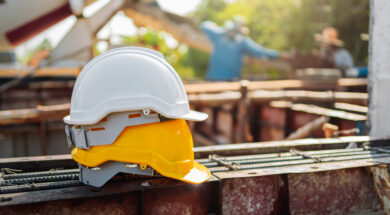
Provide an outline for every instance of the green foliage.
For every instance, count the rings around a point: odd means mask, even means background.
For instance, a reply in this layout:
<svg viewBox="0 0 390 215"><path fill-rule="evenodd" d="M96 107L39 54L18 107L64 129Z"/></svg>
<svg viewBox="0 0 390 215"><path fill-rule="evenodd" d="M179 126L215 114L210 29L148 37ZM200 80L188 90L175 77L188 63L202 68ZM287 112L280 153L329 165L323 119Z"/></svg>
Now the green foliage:
<svg viewBox="0 0 390 215"><path fill-rule="evenodd" d="M184 67L192 68L194 76L194 78L201 79L205 76L208 64L209 55L201 51L197 50L198 49L189 48L187 52L182 56L181 61Z"/></svg>
<svg viewBox="0 0 390 215"><path fill-rule="evenodd" d="M218 14L225 8L227 4L222 0L203 0L200 4L195 12L190 15L194 19L199 22L209 20L213 21L220 25L222 25L223 24L225 20L218 17Z"/></svg>
<svg viewBox="0 0 390 215"><path fill-rule="evenodd" d="M369 0L362 0L358 1L348 0L349 1L343 0L344 1L331 0L329 4L331 9L330 13L328 18L334 27L339 30L340 38L344 41L346 49L350 51L356 61L355 64L362 65L367 65L368 53L368 41L361 40L360 35L363 33L369 33Z"/></svg>
<svg viewBox="0 0 390 215"><path fill-rule="evenodd" d="M150 48L158 51L162 53L167 61L168 61L177 72L182 79L194 79L192 78L198 76L195 71L203 65L201 63L197 65L194 64L200 56L204 56L203 53L194 57L192 56L193 51L191 48L188 52L186 45L180 45L174 48L169 47L166 42L166 36L168 35L164 32L158 32L150 28L141 28L138 35L132 36L122 36L122 44L127 45L140 46ZM196 54L199 51L195 51Z"/></svg>

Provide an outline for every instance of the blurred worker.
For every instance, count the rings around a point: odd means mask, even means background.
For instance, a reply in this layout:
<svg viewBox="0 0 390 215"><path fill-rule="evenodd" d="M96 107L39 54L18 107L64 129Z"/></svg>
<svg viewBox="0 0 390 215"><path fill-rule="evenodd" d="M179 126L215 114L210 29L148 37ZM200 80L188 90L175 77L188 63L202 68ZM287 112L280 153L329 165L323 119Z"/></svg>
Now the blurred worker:
<svg viewBox="0 0 390 215"><path fill-rule="evenodd" d="M231 21L227 21L223 27L218 27L215 23L207 21L202 23L200 27L212 43L213 45L213 51L210 58L208 70L206 76L206 80L221 81L231 81L240 79L243 60L243 56L246 54L254 56L258 58L279 58L279 52L274 50L264 48L256 43L248 37L246 36L249 31L247 27L245 27L246 23L245 18L237 16Z"/></svg>
<svg viewBox="0 0 390 215"><path fill-rule="evenodd" d="M344 76L351 76L356 77L360 76L362 77L367 76L367 72L368 72L366 67L362 67L358 68L354 67L354 62L352 57L350 53L346 49L342 48L344 44L338 37L338 33L336 29L331 27L328 27L323 30L321 34L315 34L315 38L321 45L320 50L320 54L322 58L332 65L341 70Z"/></svg>

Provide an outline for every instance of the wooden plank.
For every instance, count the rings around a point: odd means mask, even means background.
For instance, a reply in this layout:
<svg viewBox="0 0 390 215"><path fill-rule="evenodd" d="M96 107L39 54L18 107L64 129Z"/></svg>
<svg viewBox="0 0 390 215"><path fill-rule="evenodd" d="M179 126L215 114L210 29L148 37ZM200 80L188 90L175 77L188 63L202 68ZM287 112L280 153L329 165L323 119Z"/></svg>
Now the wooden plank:
<svg viewBox="0 0 390 215"><path fill-rule="evenodd" d="M367 120L367 116L341 111L325 108L313 105L301 104L294 104L290 102L280 101L275 101L270 104L272 107L285 108L289 108L294 111L299 111L303 112L308 113L325 116L343 119L354 121L363 121Z"/></svg>
<svg viewBox="0 0 390 215"><path fill-rule="evenodd" d="M346 103L336 102L334 105L335 108L344 110L348 111L357 112L365 114L369 113L368 112L368 108L367 106L363 106L351 104Z"/></svg>
<svg viewBox="0 0 390 215"><path fill-rule="evenodd" d="M259 103L262 102L268 102L276 100L308 101L327 101L331 102L333 101L366 103L368 95L365 93L332 92L331 91L327 92L303 91L304 90L296 91L295 90L289 91L278 91L256 90L257 91L248 92L248 96L251 102ZM37 106L37 108L8 110L0 111L0 125L17 124L32 122L36 122L43 118L48 119L60 119L69 113L70 103L65 104L49 106ZM212 94L191 94L187 96L191 105L217 107L224 104L237 104L240 100L241 96L241 92L222 92L224 93ZM319 114L324 113L324 109L317 108ZM329 113L329 111L325 111L325 115ZM351 114L343 114L349 116ZM303 108L308 110L310 108Z"/></svg>
<svg viewBox="0 0 390 215"><path fill-rule="evenodd" d="M350 79L341 79L334 81L308 80L293 80L295 79L287 80L281 80L259 81L253 81L249 82L248 86L248 90L257 90L264 89L262 90L273 89L280 89L303 88L321 88L344 87L356 87L367 86L367 79ZM211 93L227 91L239 91L240 87L240 82L205 82L203 83L185 84L185 87L188 94L199 93Z"/></svg>
<svg viewBox="0 0 390 215"><path fill-rule="evenodd" d="M34 70L31 76L34 77L77 77L80 72L81 72L81 68L39 68ZM0 77L3 78L10 78L23 76L27 76L30 74L30 70L26 68L27 69L16 70L18 69L0 70Z"/></svg>
<svg viewBox="0 0 390 215"><path fill-rule="evenodd" d="M0 125L21 124L25 123L38 122L42 120L49 119L61 119L69 113L70 104L68 102L67 104L47 106L40 106L40 105L35 108L29 109L24 109L8 110L0 111Z"/></svg>

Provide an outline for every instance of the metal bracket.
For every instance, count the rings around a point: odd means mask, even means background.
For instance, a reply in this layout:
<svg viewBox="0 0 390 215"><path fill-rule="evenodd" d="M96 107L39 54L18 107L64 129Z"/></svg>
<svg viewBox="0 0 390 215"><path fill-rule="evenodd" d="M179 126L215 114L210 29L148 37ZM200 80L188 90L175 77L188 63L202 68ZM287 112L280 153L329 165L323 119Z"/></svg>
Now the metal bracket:
<svg viewBox="0 0 390 215"><path fill-rule="evenodd" d="M82 183L96 187L101 187L114 176L118 173L122 172L123 173L128 173L132 174L152 176L155 174L153 169L149 167L142 169L139 165L135 164L129 164L120 162L110 161L103 164L98 167L90 168L80 165L79 166L80 172L79 179Z"/></svg>
<svg viewBox="0 0 390 215"><path fill-rule="evenodd" d="M68 146L69 148L73 148L71 147L74 146L73 139L72 141L72 136L70 135L72 135L70 130L71 126L69 125L65 125L66 141L67 139Z"/></svg>
<svg viewBox="0 0 390 215"><path fill-rule="evenodd" d="M73 126L73 127L70 128L70 131L72 140L77 140L74 145L79 148L81 148L85 149L89 148L88 142L87 140L87 136L86 134L87 130L83 128L78 128Z"/></svg>

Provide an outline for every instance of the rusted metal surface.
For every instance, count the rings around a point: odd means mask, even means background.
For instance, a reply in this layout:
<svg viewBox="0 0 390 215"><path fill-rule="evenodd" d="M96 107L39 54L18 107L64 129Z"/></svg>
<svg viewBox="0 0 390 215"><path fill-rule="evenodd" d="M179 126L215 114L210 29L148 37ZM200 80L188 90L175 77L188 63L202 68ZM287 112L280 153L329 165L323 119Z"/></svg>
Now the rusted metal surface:
<svg viewBox="0 0 390 215"><path fill-rule="evenodd" d="M25 214L27 210L34 214L56 214L64 212L71 214L176 214L203 214L212 213L217 214L219 209L218 206L219 187L216 179L212 177L208 182L200 185L194 185L165 178L150 180L141 180L128 182L109 184L100 189L96 189L86 186L66 188L54 190L48 190L2 195L3 201L0 202L0 215L5 214Z"/></svg>
<svg viewBox="0 0 390 215"><path fill-rule="evenodd" d="M198 185L189 185L185 186L173 187L169 189L147 189L143 191L143 197L142 201L143 210L143 214L164 214L171 215L180 214L204 214L213 213L217 214L218 192L218 186L213 186L214 184L210 182Z"/></svg>
<svg viewBox="0 0 390 215"><path fill-rule="evenodd" d="M375 190L379 198L381 203L382 209L384 212L384 214L389 215L390 213L390 180L389 171L387 165L381 165L368 167L368 170L371 172L372 180Z"/></svg>
<svg viewBox="0 0 390 215"><path fill-rule="evenodd" d="M254 174L243 177L221 177L220 182L213 180L200 185L192 185L165 179L157 180L154 184L152 181L128 182L117 184L109 184L102 189L94 191L87 187L71 188L54 191L42 191L31 194L29 198L24 194L14 194L13 198L19 199L19 203L14 200L15 205L1 207L0 214L59 214L133 214L137 213L148 214L204 214L209 213L220 214L344 214L364 212L381 212L380 203L371 183L369 175L363 167L347 169L323 171L314 173L288 174L280 174L265 176L261 176ZM22 195L25 200L36 198L37 203L22 204ZM49 200L55 197L59 200ZM4 205L3 201L0 205Z"/></svg>
<svg viewBox="0 0 390 215"><path fill-rule="evenodd" d="M273 175L275 176L253 177L244 178L226 179L222 180L222 214L238 214L236 215L245 214L286 214L288 211L288 207L283 208L285 203L282 195L287 186L282 175Z"/></svg>
<svg viewBox="0 0 390 215"><path fill-rule="evenodd" d="M335 171L330 171L313 173L297 174L289 174L288 177L289 188L290 212L292 214L344 214L355 213L361 211L380 211L380 201L376 195L368 173L364 168L354 168L352 169L346 169Z"/></svg>
<svg viewBox="0 0 390 215"><path fill-rule="evenodd" d="M28 214L45 214L49 215L60 214L86 214L90 215L101 214L137 214L138 208L138 202L137 193L128 193L124 194L116 194L115 196L99 197L95 197L84 199L74 199L55 201L43 202L31 204L18 205L12 206L3 207L0 211L0 215Z"/></svg>

